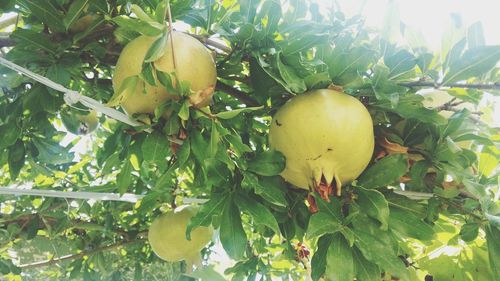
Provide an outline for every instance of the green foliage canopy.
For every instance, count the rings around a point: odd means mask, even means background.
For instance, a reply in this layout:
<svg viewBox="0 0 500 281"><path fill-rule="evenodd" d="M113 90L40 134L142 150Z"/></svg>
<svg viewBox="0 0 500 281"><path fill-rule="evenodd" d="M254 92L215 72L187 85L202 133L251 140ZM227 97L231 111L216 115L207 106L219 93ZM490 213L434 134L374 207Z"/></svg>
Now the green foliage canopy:
<svg viewBox="0 0 500 281"><path fill-rule="evenodd" d="M225 0L221 1L182 0L170 1L173 20L190 24L189 32L205 43L216 55L218 80L213 104L207 109L190 108L186 102L187 85L178 89L181 99L158 108L153 116L136 116L154 130L150 134L101 115L99 128L91 134L90 149L82 153L70 152L82 137L62 145L67 132L61 129L61 116L70 110L63 95L5 68L0 68L0 186L29 182L37 189L126 193L145 195L138 203L64 199L0 195L0 272L9 280L40 280L148 280L152 279L253 280L307 280L379 280L392 277L404 280L422 280L427 274L438 280L496 280L500 279L499 130L488 125L487 107L482 114L457 107L462 101L476 108L486 92L498 96L500 46L485 46L480 23L461 28L466 36L450 43L450 48L437 55L420 43L411 28L400 28L398 17L389 19L398 23L376 32L363 26L362 16L348 18L339 10L323 11L307 1L288 1L288 6L274 0ZM16 29L0 42L3 57L98 101L114 104L111 78L118 55L125 44L141 34L165 38L167 6L165 1L12 0L0 2L0 13L15 12L19 15ZM362 100L374 119L377 144L372 162L358 180L345 187L341 197L331 197L329 203L315 195L319 211L312 215L306 202L307 192L293 188L279 177L286 160L280 153L269 150L267 136L271 115L292 96L330 85ZM184 263L167 264L156 257L144 238L151 221L162 212L182 203L185 198L206 199L198 215L191 220L188 231L200 225L213 225L227 254L236 262L222 278L210 265L187 275ZM433 108L424 107L419 90L435 88L448 92L454 100ZM166 87L172 87L171 78L155 71L153 64L146 62L139 80L155 84L155 76ZM146 61L157 56L165 46L160 39L149 51ZM84 28L77 28L86 15L93 15ZM173 112L168 120L159 118L168 107ZM404 44L394 41L393 32L407 39ZM445 110L454 112L448 119L438 113ZM210 246L202 255L210 263Z"/></svg>

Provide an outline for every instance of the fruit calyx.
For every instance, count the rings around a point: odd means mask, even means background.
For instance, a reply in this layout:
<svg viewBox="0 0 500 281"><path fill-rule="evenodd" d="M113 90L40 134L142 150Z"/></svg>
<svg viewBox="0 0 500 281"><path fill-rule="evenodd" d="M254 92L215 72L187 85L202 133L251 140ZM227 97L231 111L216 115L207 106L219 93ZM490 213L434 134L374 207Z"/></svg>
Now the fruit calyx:
<svg viewBox="0 0 500 281"><path fill-rule="evenodd" d="M307 194L307 200L309 204L309 209L311 213L316 213L318 210L317 204L315 199L312 193L316 192L319 194L320 198L328 202L331 202L330 196L333 195L339 197L340 197L340 188L337 189L336 182L332 181L328 184L325 179L326 178L322 177L320 182L316 184L314 184L313 190Z"/></svg>

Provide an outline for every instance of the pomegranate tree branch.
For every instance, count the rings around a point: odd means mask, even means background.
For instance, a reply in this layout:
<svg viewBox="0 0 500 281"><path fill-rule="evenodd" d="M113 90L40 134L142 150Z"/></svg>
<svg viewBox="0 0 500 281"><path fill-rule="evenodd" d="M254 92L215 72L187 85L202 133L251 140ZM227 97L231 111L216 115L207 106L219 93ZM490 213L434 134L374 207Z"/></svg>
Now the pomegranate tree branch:
<svg viewBox="0 0 500 281"><path fill-rule="evenodd" d="M229 53L233 50L231 48L226 45L222 43L209 38L207 36L188 33L187 34L195 38L201 42L208 45L225 52L228 53Z"/></svg>
<svg viewBox="0 0 500 281"><path fill-rule="evenodd" d="M110 250L124 246L145 241L145 238L139 238L139 239L127 241L122 241L117 243L104 246L100 247L87 251L80 252L80 253L63 256L44 261L41 261L28 264L19 265L18 267L22 269L27 269L48 266L59 263L65 261L73 260L82 258L85 256L90 256L97 253Z"/></svg>
<svg viewBox="0 0 500 281"><path fill-rule="evenodd" d="M4 36L0 36L0 48L4 47L8 47L13 46L15 45L15 41L9 38Z"/></svg>
<svg viewBox="0 0 500 281"><path fill-rule="evenodd" d="M216 88L216 90L218 90L226 93L234 97L244 103L248 106L259 106L259 103L255 100L248 96L248 94L237 89L220 81L217 81Z"/></svg>
<svg viewBox="0 0 500 281"><path fill-rule="evenodd" d="M441 85L437 83L431 82L421 81L417 81L415 82L399 83L400 86L411 87L430 87L438 89L441 88L463 88L474 89L495 90L500 90L500 84L496 83L490 84L472 83L468 84L454 83L446 85Z"/></svg>

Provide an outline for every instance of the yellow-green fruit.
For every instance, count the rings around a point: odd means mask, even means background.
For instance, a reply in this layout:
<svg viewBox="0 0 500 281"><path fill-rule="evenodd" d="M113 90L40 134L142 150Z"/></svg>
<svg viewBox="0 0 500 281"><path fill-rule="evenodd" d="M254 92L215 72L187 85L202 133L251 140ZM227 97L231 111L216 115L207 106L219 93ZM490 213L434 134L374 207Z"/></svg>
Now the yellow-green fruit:
<svg viewBox="0 0 500 281"><path fill-rule="evenodd" d="M305 189L311 189L318 185L324 179L329 186L334 179L337 190L337 195L340 195L341 186L357 178L366 167L371 159L374 148L374 137L372 120L370 114L362 103L353 97L337 91L324 89L325 90L316 90L294 97L278 110L272 121L269 134L269 139L271 147L284 154L286 161L286 167L281 175L289 182L298 187Z"/></svg>
<svg viewBox="0 0 500 281"><path fill-rule="evenodd" d="M211 55L204 45L189 35L179 32L172 32L175 58L175 70L180 81L189 81L193 93L190 97L190 101L193 106L200 107L206 106L210 103L217 77L215 64ZM148 50L157 38L144 36L140 36L129 43L123 50L118 59L113 78L113 87L116 93L127 77L141 74L142 65ZM143 113L150 114L154 113L155 108L173 97L158 81L157 86L152 86L145 82L143 83L138 83L134 93L125 93L125 97L120 104L128 114ZM169 35L166 49L164 53L159 59L154 62L154 66L158 70L169 74L174 72L174 62L172 52L172 48Z"/></svg>
<svg viewBox="0 0 500 281"><path fill-rule="evenodd" d="M85 31L96 19L97 21L98 16L94 14L88 14L80 18L76 21L74 23L70 28L69 31L72 33L77 33Z"/></svg>
<svg viewBox="0 0 500 281"><path fill-rule="evenodd" d="M73 113L74 112L65 113L61 113L61 118L64 125L67 130L68 131L74 134L80 135L84 135L90 133L96 129L99 123L96 111L92 110L87 114Z"/></svg>
<svg viewBox="0 0 500 281"><path fill-rule="evenodd" d="M155 219L151 225L148 232L148 240L154 252L163 260L172 262L190 259L199 254L200 250L204 248L212 238L213 230L211 227L196 227L191 233L191 240L186 240L186 230L188 222L196 213L198 209L190 206L170 212L164 214Z"/></svg>

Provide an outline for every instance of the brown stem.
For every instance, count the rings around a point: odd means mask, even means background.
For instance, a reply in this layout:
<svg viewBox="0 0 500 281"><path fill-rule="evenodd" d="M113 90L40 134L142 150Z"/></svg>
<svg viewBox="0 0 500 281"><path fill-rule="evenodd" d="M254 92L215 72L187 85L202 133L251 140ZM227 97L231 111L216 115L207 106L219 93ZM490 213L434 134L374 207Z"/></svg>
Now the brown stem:
<svg viewBox="0 0 500 281"><path fill-rule="evenodd" d="M442 105L435 108L434 109L438 110L436 111L449 110L447 109L452 108L453 103L456 101L456 97L453 98L449 101Z"/></svg>
<svg viewBox="0 0 500 281"><path fill-rule="evenodd" d="M247 105L248 106L259 106L259 103L255 100L248 96L248 94L241 91L233 87L226 84L225 84L219 80L216 85L216 90L222 91L236 98Z"/></svg>
<svg viewBox="0 0 500 281"><path fill-rule="evenodd" d="M437 83L431 82L419 81L415 81L417 82L413 82L399 83L400 86L411 87L432 87L437 89L446 88L458 88L479 89L483 89L500 90L500 84L497 83L489 84L474 83L468 84L454 83L446 85L441 85Z"/></svg>
<svg viewBox="0 0 500 281"><path fill-rule="evenodd" d="M90 256L99 252L101 252L136 243L145 241L145 238L142 238L134 240L118 242L118 243L108 245L96 248L88 251L84 251L76 254L73 254L55 258L48 260L36 262L28 264L19 265L18 267L22 269L27 269L48 266L59 263L65 261L79 259L85 256Z"/></svg>

